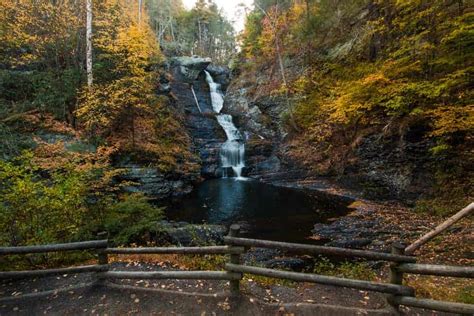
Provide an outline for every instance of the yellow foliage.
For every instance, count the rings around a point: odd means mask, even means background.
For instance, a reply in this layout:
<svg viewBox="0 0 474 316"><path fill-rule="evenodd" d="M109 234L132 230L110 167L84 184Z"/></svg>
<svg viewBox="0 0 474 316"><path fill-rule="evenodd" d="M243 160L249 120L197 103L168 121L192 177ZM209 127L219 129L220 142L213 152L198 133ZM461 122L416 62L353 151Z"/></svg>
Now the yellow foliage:
<svg viewBox="0 0 474 316"><path fill-rule="evenodd" d="M13 66L22 66L36 61L49 62L51 66L60 66L69 59L73 58L74 48L69 46L69 42L77 36L77 31L82 23L81 16L84 10L83 5L71 0L59 1L55 3L44 1L23 0L19 1L13 0L0 0L0 62Z"/></svg>
<svg viewBox="0 0 474 316"><path fill-rule="evenodd" d="M433 119L433 123L434 129L431 134L433 136L442 136L452 134L458 132L474 132L474 104L462 107L460 106L447 106L439 107L433 110L428 113Z"/></svg>

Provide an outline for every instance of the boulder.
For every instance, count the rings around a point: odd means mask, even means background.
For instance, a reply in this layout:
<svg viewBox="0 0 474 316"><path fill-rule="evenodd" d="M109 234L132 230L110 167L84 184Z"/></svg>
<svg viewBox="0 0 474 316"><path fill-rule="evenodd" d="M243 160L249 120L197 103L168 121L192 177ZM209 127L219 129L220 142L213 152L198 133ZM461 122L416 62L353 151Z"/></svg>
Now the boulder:
<svg viewBox="0 0 474 316"><path fill-rule="evenodd" d="M212 64L210 64L206 69L211 75L212 76L214 81L220 84L221 84L221 89L224 93L226 91L231 81L231 77L230 75L231 73L228 67L220 66Z"/></svg>
<svg viewBox="0 0 474 316"><path fill-rule="evenodd" d="M227 231L226 227L221 225L198 225L185 222L163 221L158 223L157 235L153 238L157 245L173 245L186 247L189 246L202 246L219 244L223 244L223 238Z"/></svg>
<svg viewBox="0 0 474 316"><path fill-rule="evenodd" d="M175 67L179 70L174 74L180 77L176 79L189 83L193 83L198 77L201 72L207 68L212 61L210 58L203 58L196 56L188 57L190 56L183 56L179 57L175 57L171 59L171 65Z"/></svg>
<svg viewBox="0 0 474 316"><path fill-rule="evenodd" d="M267 262L278 256L281 256L281 251L276 249L260 248L252 248L242 255L242 259L244 263L252 265L253 264L258 263L262 263Z"/></svg>
<svg viewBox="0 0 474 316"><path fill-rule="evenodd" d="M299 258L276 258L278 259L273 259L266 262L265 263L265 268L278 269L301 272L302 271L309 266L308 262L305 261Z"/></svg>

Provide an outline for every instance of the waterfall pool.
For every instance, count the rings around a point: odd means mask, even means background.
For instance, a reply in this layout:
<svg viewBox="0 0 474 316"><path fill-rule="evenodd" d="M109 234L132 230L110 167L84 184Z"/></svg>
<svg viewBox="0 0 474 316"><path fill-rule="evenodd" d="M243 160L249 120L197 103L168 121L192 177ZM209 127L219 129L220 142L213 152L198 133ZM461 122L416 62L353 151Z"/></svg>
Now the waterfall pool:
<svg viewBox="0 0 474 316"><path fill-rule="evenodd" d="M308 239L315 223L324 223L333 218L345 215L349 212L348 205L350 201L325 194L321 192L291 188L279 187L249 179L243 180L236 180L236 178L223 178L204 181L188 196L175 200L168 205L166 212L168 219L193 223L224 224L241 223L243 228L243 235L247 237L291 242L318 243L318 241Z"/></svg>

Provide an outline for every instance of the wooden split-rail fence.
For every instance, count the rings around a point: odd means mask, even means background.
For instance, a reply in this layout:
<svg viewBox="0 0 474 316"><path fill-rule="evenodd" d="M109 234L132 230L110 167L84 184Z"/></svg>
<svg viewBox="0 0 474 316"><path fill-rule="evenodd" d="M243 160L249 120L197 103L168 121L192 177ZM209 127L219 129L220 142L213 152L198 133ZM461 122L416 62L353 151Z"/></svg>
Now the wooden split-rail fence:
<svg viewBox="0 0 474 316"><path fill-rule="evenodd" d="M230 281L230 295L240 295L240 283L244 274L248 274L296 281L322 284L382 293L386 294L388 305L392 312L398 313L400 305L461 314L474 314L474 305L450 302L416 298L414 289L403 284L404 274L412 274L474 279L474 267L422 264L416 263L416 257L404 253L404 247L398 243L393 244L391 253L301 244L242 238L238 236L240 227L232 224L228 236L224 238L225 246L187 247L155 247L133 248L109 248L107 239L72 243L35 246L13 247L0 247L0 255L10 255L85 250L95 250L98 255L98 263L94 265L89 265L55 269L0 272L0 279L11 279L40 277L75 273L94 272L97 276L97 283L105 285L112 283L104 282L111 279L180 279L225 280ZM250 247L255 247L277 249L294 253L313 255L326 255L331 257L350 258L360 258L372 261L383 261L390 262L390 276L387 283L342 278L309 273L292 272L246 265L242 264L240 258ZM223 271L110 271L109 256L121 254L168 254L201 255L224 254L229 255L229 260ZM19 297L0 298L0 302L30 296L47 295L58 291L54 290L49 292L26 294ZM80 285L76 287L83 287L87 285ZM68 287L68 291L74 288Z"/></svg>

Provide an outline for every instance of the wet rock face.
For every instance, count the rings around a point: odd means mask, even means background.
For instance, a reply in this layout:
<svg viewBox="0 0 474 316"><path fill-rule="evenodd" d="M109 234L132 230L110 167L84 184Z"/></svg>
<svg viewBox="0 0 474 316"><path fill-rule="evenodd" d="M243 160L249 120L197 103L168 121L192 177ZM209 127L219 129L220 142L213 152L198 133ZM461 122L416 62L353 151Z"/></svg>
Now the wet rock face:
<svg viewBox="0 0 474 316"><path fill-rule="evenodd" d="M283 167L280 150L282 149L281 143L284 135L283 128L279 125L282 108L281 100L268 97L263 97L257 100L253 100L250 96L249 88L241 87L231 84L226 95L224 107L224 111L233 115L235 123L246 137L246 165L245 174L248 176L263 176L270 173L275 173L281 171Z"/></svg>
<svg viewBox="0 0 474 316"><path fill-rule="evenodd" d="M357 210L354 214L340 218L331 223L327 224L319 223L314 225L313 236L329 246L345 248L360 249L367 248L382 251L388 251L391 243L394 238L399 238L400 232L400 228L396 225L385 221L377 217L376 211L369 211Z"/></svg>
<svg viewBox="0 0 474 316"><path fill-rule="evenodd" d="M264 110L270 108L274 105L252 102L248 94L248 88L236 88L231 85L226 95L225 99L224 110L234 116L237 124L241 127L250 138L261 139L272 139L278 136L275 127L271 125L272 122L276 122L277 117L273 117L270 113Z"/></svg>
<svg viewBox="0 0 474 316"><path fill-rule="evenodd" d="M271 172L278 172L281 168L281 163L280 159L276 155L274 146L276 145L271 140L261 139L249 139L246 144L246 162L247 168L246 172L250 175L259 175Z"/></svg>
<svg viewBox="0 0 474 316"><path fill-rule="evenodd" d="M210 64L206 69L211 75L212 76L214 81L220 84L221 84L221 90L225 93L231 81L231 72L229 68L228 67L213 65L215 64Z"/></svg>
<svg viewBox="0 0 474 316"><path fill-rule="evenodd" d="M165 198L182 196L191 192L193 188L192 184L196 180L191 177L184 177L181 175L165 174L161 173L155 168L145 167L138 165L124 165L119 167L124 170L123 174L119 175L116 180L129 182L133 184L128 185L123 188L125 192L133 193L140 192L154 199L165 199Z"/></svg>
<svg viewBox="0 0 474 316"><path fill-rule="evenodd" d="M426 139L409 138L402 141L399 139L387 139L380 136L382 135L372 135L365 138L357 148L356 153L358 158L355 164L347 167L341 180L349 187L358 187L360 191L364 191L365 196L372 198L399 198L405 200L414 200L421 194L429 189L429 184L433 182L430 178L429 165L430 159L429 148L435 145Z"/></svg>
<svg viewBox="0 0 474 316"><path fill-rule="evenodd" d="M201 176L204 178L214 178L219 177L223 173L220 169L220 150L221 144L225 142L226 138L224 132L216 120L214 111L211 103L209 86L204 73L205 69L216 76L215 81L221 84L227 84L230 77L229 72L226 68L209 65L209 59L197 58L190 59L185 57L184 62L180 59L180 62L172 61L170 70L174 75L170 82L171 93L175 98L175 105L185 118L185 125L193 140L193 150L197 153L200 158L201 168ZM195 71L192 76L182 76L182 70L183 64ZM195 103L197 98L199 106ZM194 97L192 90L194 90Z"/></svg>

